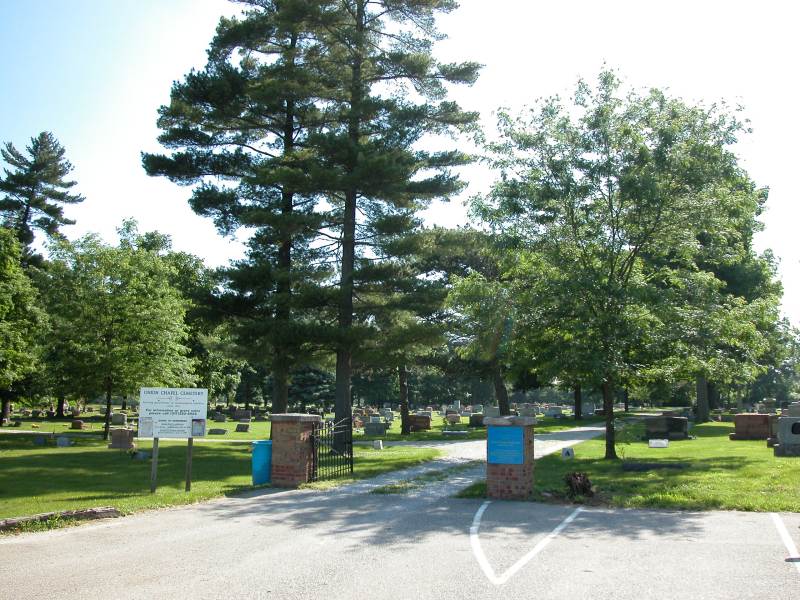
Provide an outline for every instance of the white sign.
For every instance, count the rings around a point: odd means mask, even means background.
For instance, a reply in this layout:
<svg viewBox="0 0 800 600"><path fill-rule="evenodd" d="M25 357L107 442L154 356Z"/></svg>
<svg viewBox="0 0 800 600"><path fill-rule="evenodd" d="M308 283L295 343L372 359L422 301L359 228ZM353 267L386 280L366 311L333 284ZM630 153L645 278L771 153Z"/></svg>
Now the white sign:
<svg viewBox="0 0 800 600"><path fill-rule="evenodd" d="M138 437L143 438L153 437L162 438L188 438L205 436L207 414L208 390L193 388L140 388L139 425Z"/></svg>

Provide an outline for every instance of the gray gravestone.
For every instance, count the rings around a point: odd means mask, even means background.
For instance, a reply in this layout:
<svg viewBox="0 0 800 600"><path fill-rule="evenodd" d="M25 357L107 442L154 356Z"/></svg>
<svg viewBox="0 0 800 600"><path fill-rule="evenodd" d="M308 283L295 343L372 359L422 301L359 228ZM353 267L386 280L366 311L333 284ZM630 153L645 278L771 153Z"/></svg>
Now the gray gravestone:
<svg viewBox="0 0 800 600"><path fill-rule="evenodd" d="M116 426L127 426L127 415L122 413L112 413L111 418L111 425Z"/></svg>
<svg viewBox="0 0 800 600"><path fill-rule="evenodd" d="M208 431L209 435L224 435L228 434L226 429L214 428L215 429L211 429Z"/></svg>
<svg viewBox="0 0 800 600"><path fill-rule="evenodd" d="M250 426L249 422L241 423L241 422L236 425L236 432L242 432L246 433L249 432L249 428Z"/></svg>

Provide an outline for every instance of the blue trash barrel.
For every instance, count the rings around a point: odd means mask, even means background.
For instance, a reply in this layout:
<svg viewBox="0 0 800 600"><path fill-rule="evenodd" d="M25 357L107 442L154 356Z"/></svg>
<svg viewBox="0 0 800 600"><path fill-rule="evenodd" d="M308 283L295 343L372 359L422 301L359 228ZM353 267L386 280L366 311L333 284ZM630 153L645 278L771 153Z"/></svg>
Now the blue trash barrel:
<svg viewBox="0 0 800 600"><path fill-rule="evenodd" d="M272 441L253 441L252 464L252 479L253 485L262 485L271 482Z"/></svg>

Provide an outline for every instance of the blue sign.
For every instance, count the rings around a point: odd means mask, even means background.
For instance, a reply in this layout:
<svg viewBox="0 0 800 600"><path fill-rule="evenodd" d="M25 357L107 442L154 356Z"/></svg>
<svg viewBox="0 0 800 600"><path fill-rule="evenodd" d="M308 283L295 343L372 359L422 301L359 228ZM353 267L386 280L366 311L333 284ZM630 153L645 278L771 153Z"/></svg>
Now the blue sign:
<svg viewBox="0 0 800 600"><path fill-rule="evenodd" d="M505 464L518 465L524 463L524 431L522 427L496 426L488 426L488 440L487 451L488 463L493 464Z"/></svg>

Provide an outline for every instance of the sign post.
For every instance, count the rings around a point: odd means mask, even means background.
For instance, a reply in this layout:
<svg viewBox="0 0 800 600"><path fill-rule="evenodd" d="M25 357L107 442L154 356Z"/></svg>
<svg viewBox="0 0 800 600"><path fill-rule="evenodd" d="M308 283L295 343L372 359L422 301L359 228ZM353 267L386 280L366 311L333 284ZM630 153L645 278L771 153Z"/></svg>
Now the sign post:
<svg viewBox="0 0 800 600"><path fill-rule="evenodd" d="M151 469L151 487L150 489L151 493L155 493L157 484L158 451L159 449L159 438L153 438L153 447Z"/></svg>
<svg viewBox="0 0 800 600"><path fill-rule="evenodd" d="M193 437L188 438L187 447L186 474L185 491L188 492L191 490L192 466L193 442Z"/></svg>
<svg viewBox="0 0 800 600"><path fill-rule="evenodd" d="M140 412L138 438L153 437L153 453L151 471L151 493L155 492L157 481L158 446L160 438L168 438L187 439L186 492L191 491L191 481L193 446L193 437L205 437L207 413L208 390L193 388L140 388Z"/></svg>

